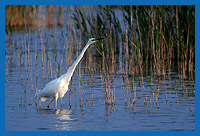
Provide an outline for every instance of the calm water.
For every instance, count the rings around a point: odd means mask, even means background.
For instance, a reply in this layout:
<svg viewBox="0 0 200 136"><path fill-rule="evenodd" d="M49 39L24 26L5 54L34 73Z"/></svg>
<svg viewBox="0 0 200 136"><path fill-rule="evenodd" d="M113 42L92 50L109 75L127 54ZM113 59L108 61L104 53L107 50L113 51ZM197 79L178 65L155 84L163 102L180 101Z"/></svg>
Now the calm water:
<svg viewBox="0 0 200 136"><path fill-rule="evenodd" d="M140 76L136 76L134 80L121 70L126 67L124 62L117 62L114 67L115 71L113 74L109 75L111 84L111 89L115 95L115 104L105 105L105 82L102 80L103 76L102 69L97 66L102 62L98 58L92 57L95 53L90 53L94 48L92 47L90 51L86 53L76 71L81 77L81 87L79 78L75 72L69 86L69 90L63 99L63 108L60 107L60 100L58 100L58 109L54 110L54 102L48 110L47 106L51 99L47 99L47 101L43 102L40 109L34 99L35 91L44 88L45 84L66 72L68 67L74 62L78 53L82 47L75 48L73 52L70 52L71 47L64 34L65 30L59 28L49 29L47 28L40 31L36 30L27 31L23 30L15 32L10 37L11 41L9 45L9 36L6 34L5 79L5 126L6 130L11 131L19 130L20 131L38 130L47 131L51 130L56 131L64 130L69 131L191 131L195 130L195 97L193 94L195 91L195 83L187 77L184 81L180 79L176 68L177 66L174 61L174 66L169 73L165 73L159 77L152 77L152 72L147 71L144 77L144 90L142 86L142 81ZM121 60L119 56L116 60ZM60 72L57 71L60 66ZM47 62L47 56L49 57ZM135 98L133 103L133 97Z"/></svg>

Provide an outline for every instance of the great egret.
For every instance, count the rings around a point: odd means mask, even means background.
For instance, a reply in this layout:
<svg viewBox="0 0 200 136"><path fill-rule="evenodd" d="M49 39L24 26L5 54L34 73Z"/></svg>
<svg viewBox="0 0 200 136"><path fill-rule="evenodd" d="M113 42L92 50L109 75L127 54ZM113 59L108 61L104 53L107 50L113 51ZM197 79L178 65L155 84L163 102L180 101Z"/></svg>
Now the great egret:
<svg viewBox="0 0 200 136"><path fill-rule="evenodd" d="M76 67L82 58L85 52L90 45L98 41L104 39L102 38L90 38L87 43L83 49L81 53L76 60L72 65L67 71L66 73L58 78L51 81L52 82L47 83L45 87L42 91L40 89L35 95L35 99L38 100L38 98L40 102L44 102L47 98L53 98L53 100L48 104L48 108L51 105L54 100L55 100L55 109L57 109L57 99L60 98L61 100L61 108L62 106L62 97L64 96L68 89L69 81L70 81Z"/></svg>

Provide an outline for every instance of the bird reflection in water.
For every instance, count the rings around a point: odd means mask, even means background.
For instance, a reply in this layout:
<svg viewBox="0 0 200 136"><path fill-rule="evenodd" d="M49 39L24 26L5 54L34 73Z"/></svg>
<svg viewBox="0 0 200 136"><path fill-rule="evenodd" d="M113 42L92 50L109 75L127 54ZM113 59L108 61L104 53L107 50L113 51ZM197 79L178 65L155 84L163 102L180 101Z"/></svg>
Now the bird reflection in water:
<svg viewBox="0 0 200 136"><path fill-rule="evenodd" d="M57 123L55 124L55 128L59 130L70 130L71 128L71 126L74 122L75 121L77 120L72 112L72 110L60 109L56 109L56 110L48 108L45 108L40 110L40 114L53 114L56 116L55 119L60 121L56 121Z"/></svg>
<svg viewBox="0 0 200 136"><path fill-rule="evenodd" d="M76 120L73 116L73 114L71 110L61 109L57 109L56 111L55 109L55 114L59 115L57 117L58 120L62 120L61 121L60 123L55 125L56 129L61 130L70 130L71 128L71 124L74 123L75 119Z"/></svg>
<svg viewBox="0 0 200 136"><path fill-rule="evenodd" d="M57 109L56 111L55 109L55 114L59 115L57 119L62 120L76 120L72 118L73 116L72 111L71 110L61 109Z"/></svg>

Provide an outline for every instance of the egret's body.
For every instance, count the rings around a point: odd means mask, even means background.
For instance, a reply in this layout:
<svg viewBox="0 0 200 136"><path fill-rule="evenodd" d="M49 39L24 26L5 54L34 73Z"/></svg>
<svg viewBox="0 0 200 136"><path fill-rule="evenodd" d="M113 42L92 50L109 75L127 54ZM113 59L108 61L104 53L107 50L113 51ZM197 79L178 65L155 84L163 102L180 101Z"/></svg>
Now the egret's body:
<svg viewBox="0 0 200 136"><path fill-rule="evenodd" d="M44 102L47 98L53 98L53 99L48 106L48 108L55 99L55 110L57 107L57 99L60 98L61 100L61 107L62 105L62 98L66 93L68 89L69 81L70 81L76 67L82 58L85 52L90 45L94 43L98 40L100 40L103 38L97 38L99 39L93 38L91 38L83 49L81 53L73 64L67 71L66 73L58 78L51 81L52 82L47 83L45 87L42 91L38 90L38 91L35 95L35 99L38 100L39 98L40 102Z"/></svg>

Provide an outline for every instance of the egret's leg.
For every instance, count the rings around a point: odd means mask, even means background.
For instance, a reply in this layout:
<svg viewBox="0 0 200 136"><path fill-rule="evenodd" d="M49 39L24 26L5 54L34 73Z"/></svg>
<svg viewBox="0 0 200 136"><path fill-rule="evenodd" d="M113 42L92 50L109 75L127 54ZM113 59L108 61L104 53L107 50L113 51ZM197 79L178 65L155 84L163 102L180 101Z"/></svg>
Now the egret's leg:
<svg viewBox="0 0 200 136"><path fill-rule="evenodd" d="M57 109L57 100L55 100L55 109Z"/></svg>
<svg viewBox="0 0 200 136"><path fill-rule="evenodd" d="M57 105L58 93L55 95L55 111L57 109Z"/></svg>
<svg viewBox="0 0 200 136"><path fill-rule="evenodd" d="M62 107L62 97L60 98L61 100L61 109Z"/></svg>
<svg viewBox="0 0 200 136"><path fill-rule="evenodd" d="M41 109L41 101L39 99L40 111Z"/></svg>
<svg viewBox="0 0 200 136"><path fill-rule="evenodd" d="M48 105L47 107L49 108L49 107L53 102L55 99L55 97Z"/></svg>

